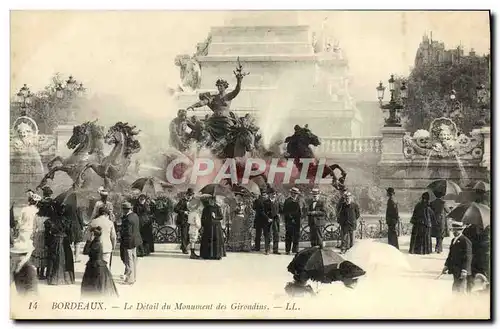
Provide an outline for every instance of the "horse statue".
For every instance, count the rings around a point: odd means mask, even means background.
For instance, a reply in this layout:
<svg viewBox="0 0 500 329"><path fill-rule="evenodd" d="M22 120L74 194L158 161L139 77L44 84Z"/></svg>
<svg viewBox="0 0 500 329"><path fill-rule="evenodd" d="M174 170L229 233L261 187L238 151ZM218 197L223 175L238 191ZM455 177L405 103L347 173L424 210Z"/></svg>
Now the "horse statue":
<svg viewBox="0 0 500 329"><path fill-rule="evenodd" d="M75 183L79 178L82 182L82 186L86 186L89 182L83 177L80 178L80 174L85 165L90 161L100 161L103 156L103 146L104 132L103 127L96 124L97 120L91 122L89 121L73 127L73 133L67 144L68 149L74 150L72 154L66 158L59 156L54 157L47 165L49 172L43 178L37 188L41 188L46 185L48 180L53 180L56 172L60 171L65 172Z"/></svg>
<svg viewBox="0 0 500 329"><path fill-rule="evenodd" d="M315 179L319 168L319 164L310 145L315 146L319 146L321 143L319 137L310 131L307 125L304 128L297 125L294 128L295 132L293 135L286 138L284 143L287 143L285 157L287 160L292 159L300 173L302 170L303 164L299 159L310 158L315 159L309 166L307 174L307 179ZM344 169L337 164L329 165L325 164L323 168L322 177L323 178L330 176L332 177L332 184L338 191L346 191L345 182L347 175ZM334 170L339 170L341 175L338 179Z"/></svg>
<svg viewBox="0 0 500 329"><path fill-rule="evenodd" d="M110 127L104 139L106 143L110 145L115 144L109 155L103 158L102 161L96 162L91 162L86 164L81 171L76 185L80 186L81 180L87 169L91 168L98 175L103 178L105 187L109 189L120 179L124 177L131 162L131 156L141 150L141 145L134 137L140 133L135 130L136 126L131 126L127 123L117 122L114 126Z"/></svg>

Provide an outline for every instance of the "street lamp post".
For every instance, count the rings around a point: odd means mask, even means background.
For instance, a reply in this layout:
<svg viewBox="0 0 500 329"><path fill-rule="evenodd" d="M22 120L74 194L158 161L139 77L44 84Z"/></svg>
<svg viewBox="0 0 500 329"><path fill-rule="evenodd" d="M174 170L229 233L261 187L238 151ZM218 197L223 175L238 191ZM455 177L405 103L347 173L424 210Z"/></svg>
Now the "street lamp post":
<svg viewBox="0 0 500 329"><path fill-rule="evenodd" d="M85 90L82 83L77 82L72 75L70 75L64 86L59 82L55 89L55 94L57 98L64 102L69 101L69 115L68 120L71 122L75 121L75 115L73 106L72 102L75 98L79 98L84 97L86 88Z"/></svg>
<svg viewBox="0 0 500 329"><path fill-rule="evenodd" d="M32 102L33 95L30 90L25 83L23 86L16 95L17 98L16 101L20 108L21 117L22 116L26 116Z"/></svg>
<svg viewBox="0 0 500 329"><path fill-rule="evenodd" d="M383 105L384 94L386 87L380 82L377 88L377 95L381 110L389 110L389 117L385 119L385 127L401 127L401 122L400 118L397 114L397 111L403 109L404 105L399 103L396 99L395 92L395 82L394 75L391 75L390 79L388 80L389 84L389 88L391 95L389 103ZM403 103L407 100L408 92L405 82L402 82L400 89L400 97Z"/></svg>

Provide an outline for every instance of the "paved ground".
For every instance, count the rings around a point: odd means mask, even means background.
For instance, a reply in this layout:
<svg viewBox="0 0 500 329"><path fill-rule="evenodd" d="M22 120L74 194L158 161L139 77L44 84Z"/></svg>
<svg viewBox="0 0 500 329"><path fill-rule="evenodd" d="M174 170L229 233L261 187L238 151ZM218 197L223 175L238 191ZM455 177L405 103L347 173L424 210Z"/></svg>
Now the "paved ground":
<svg viewBox="0 0 500 329"><path fill-rule="evenodd" d="M120 298L105 303L106 311L96 311L89 313L85 311L52 310L53 302L79 301L80 295L79 286L86 261L76 264L77 282L70 286L48 286L41 283L40 290L41 297L35 310L27 311L28 302L15 300L13 313L37 318L44 317L74 318L91 317L152 318L233 318L237 317L254 318L444 318L468 318L472 317L487 318L489 314L489 299L475 299L466 303L456 303L450 292L452 280L449 275L436 279L442 268L447 253L426 255L408 255L408 238L404 237L400 239L400 247L410 265L410 270L402 271L384 270L371 271L362 279L355 290L345 289L342 284L320 285L312 284L319 294L314 298L291 299L284 295L283 287L292 277L285 269L292 256L282 255L265 255L257 253L228 253L227 257L220 261L191 260L179 251L159 246L158 252L149 257L140 259L137 283L132 286L122 285L119 277L124 268L117 254L112 261L112 272L116 280ZM176 303L213 305L211 310L180 310L175 307L184 307ZM146 303L157 309L146 310L142 308ZM243 309L243 305L253 305L259 309ZM295 310L286 310L287 302L290 307L295 301ZM217 309L218 302L227 306L225 310ZM160 310L166 304L170 304L171 310ZM444 243L446 252L450 242L448 238ZM133 306L126 311L126 303Z"/></svg>

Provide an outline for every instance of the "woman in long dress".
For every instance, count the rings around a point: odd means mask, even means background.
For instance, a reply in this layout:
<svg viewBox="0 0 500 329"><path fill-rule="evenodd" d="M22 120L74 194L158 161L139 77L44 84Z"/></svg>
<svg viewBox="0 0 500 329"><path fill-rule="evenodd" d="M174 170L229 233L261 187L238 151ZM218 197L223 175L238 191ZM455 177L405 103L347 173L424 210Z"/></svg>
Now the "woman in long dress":
<svg viewBox="0 0 500 329"><path fill-rule="evenodd" d="M90 244L85 244L84 254L89 255L89 261L87 262L81 285L81 293L83 297L117 297L118 293L110 271L106 263L103 259L103 250L101 240L102 230L100 226L91 228L92 238Z"/></svg>
<svg viewBox="0 0 500 329"><path fill-rule="evenodd" d="M145 194L141 194L139 197L137 202L134 207L134 212L139 216L140 228L140 232L143 243L138 250L138 257L148 256L154 252L154 241L152 215L150 205Z"/></svg>
<svg viewBox="0 0 500 329"><path fill-rule="evenodd" d="M432 253L432 249L431 230L432 224L435 220L434 215L429 203L429 193L425 192L422 196L421 200L415 207L410 221L413 226L411 235L409 253L412 254L428 254Z"/></svg>
<svg viewBox="0 0 500 329"><path fill-rule="evenodd" d="M200 257L204 259L213 259L220 260L224 255L224 237L221 222L223 218L222 212L220 206L216 204L215 197L211 197L206 201L207 203L202 212L202 219L201 217L203 231L200 248Z"/></svg>
<svg viewBox="0 0 500 329"><path fill-rule="evenodd" d="M229 246L231 251L236 252L251 252L251 243L252 239L251 235L252 225L252 207L242 195L236 194L236 205L232 213L232 219L230 229Z"/></svg>
<svg viewBox="0 0 500 329"><path fill-rule="evenodd" d="M47 283L50 285L56 285L73 284L75 281L74 263L73 252L71 248L69 235L71 224L69 219L67 218L65 205L56 205L56 216L47 220L50 237L49 245L47 249L48 257L48 263Z"/></svg>

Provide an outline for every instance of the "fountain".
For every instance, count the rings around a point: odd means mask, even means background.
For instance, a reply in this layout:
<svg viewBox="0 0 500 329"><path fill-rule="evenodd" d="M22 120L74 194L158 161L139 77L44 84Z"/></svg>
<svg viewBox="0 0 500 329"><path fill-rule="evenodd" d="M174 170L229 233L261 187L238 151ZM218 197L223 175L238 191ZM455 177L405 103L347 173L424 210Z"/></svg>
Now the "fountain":
<svg viewBox="0 0 500 329"><path fill-rule="evenodd" d="M448 179L456 182L464 186L471 180L488 180L488 170L481 165L485 151L484 136L480 130L474 130L468 134L459 132L457 126L453 120L447 117L439 117L432 121L428 130L422 129L416 131L413 135L407 132L402 131L402 141L399 142L402 147L402 155L397 159L382 160L379 165L382 186L391 186L405 194L406 202L410 204L418 199L419 195L432 180L439 179ZM393 150L396 154L397 141L395 137Z"/></svg>
<svg viewBox="0 0 500 329"><path fill-rule="evenodd" d="M43 176L45 170L42 161L41 154L48 149L55 147L53 143L44 145L38 135L38 127L35 121L31 118L27 116L21 116L16 119L12 126L10 148L10 196L11 202L17 203L26 201L26 190L35 188L38 184Z"/></svg>

